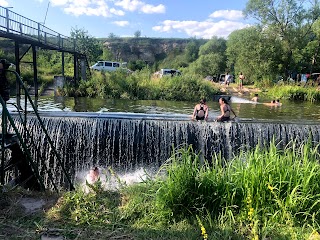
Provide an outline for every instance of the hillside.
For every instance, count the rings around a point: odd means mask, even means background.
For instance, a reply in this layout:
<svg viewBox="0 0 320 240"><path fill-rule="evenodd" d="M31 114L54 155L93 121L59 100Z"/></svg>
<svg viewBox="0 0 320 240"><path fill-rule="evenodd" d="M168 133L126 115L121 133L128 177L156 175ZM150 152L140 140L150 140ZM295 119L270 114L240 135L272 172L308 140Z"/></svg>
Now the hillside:
<svg viewBox="0 0 320 240"><path fill-rule="evenodd" d="M162 60L170 53L180 54L186 47L188 43L192 41L197 41L198 45L202 45L208 41L204 39L184 39L172 38L168 39L156 38L112 38L110 39L100 39L103 43L104 47L110 50L113 55L117 60L121 60L127 62L132 61L141 60L145 61L149 63L153 63L157 61Z"/></svg>

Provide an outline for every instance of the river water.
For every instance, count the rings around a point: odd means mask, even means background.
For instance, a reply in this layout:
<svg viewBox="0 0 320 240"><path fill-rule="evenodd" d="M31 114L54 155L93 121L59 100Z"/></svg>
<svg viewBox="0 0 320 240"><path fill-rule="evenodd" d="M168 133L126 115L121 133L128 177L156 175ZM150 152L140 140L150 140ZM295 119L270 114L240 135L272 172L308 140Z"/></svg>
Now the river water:
<svg viewBox="0 0 320 240"><path fill-rule="evenodd" d="M56 148L59 152L63 163L68 170L72 180L77 181L93 166L98 166L102 169L110 167L120 174L137 173L143 168L149 170L156 169L160 166L171 156L173 148L192 145L195 151L201 153L204 158L210 160L215 153L228 159L242 151L247 151L259 144L267 146L271 141L275 141L278 147L287 146L292 139L299 144L310 138L315 145L319 143L320 133L319 125L320 115L320 104L283 101L282 107L271 107L258 103L254 103L244 97L235 97L231 98L231 106L240 118L240 124L211 122L220 114L218 101L208 101L209 109L209 122L191 122L190 118L195 102L114 100L106 99L51 97L40 97L37 108L42 112L43 122ZM29 115L27 126L35 141L32 154L36 157L39 169L49 169L53 172L54 181L57 186L65 186L66 182L60 166L52 151L53 151L33 114ZM52 188L47 172L44 177L46 187ZM8 106L11 111L15 112L14 99L10 99ZM23 128L19 118L14 114L19 129ZM28 105L28 110L33 110ZM8 181L10 176L7 174Z"/></svg>
<svg viewBox="0 0 320 240"><path fill-rule="evenodd" d="M60 112L60 114L74 112L98 113L109 114L119 114L133 116L144 116L146 113L149 117L177 119L189 119L193 111L193 107L197 102L149 100L121 100L93 98L45 97L39 97L38 110L46 112ZM230 104L241 120L250 121L260 121L288 123L317 123L320 119L320 105L315 103L303 102L282 101L282 106L278 107L273 107L267 106L261 103L255 103L243 97L232 96ZM218 101L208 101L209 111L209 121L213 121L220 113ZM10 99L8 106L11 111L16 110L10 103L14 103L14 99Z"/></svg>

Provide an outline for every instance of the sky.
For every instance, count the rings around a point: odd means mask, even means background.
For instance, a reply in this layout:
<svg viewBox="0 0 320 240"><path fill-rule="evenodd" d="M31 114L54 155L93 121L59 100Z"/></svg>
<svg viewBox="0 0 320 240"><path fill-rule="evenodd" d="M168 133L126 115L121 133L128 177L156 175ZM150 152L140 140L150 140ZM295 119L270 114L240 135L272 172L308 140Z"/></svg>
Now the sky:
<svg viewBox="0 0 320 240"><path fill-rule="evenodd" d="M243 18L242 11L246 5L247 0L0 0L0 6L7 7L12 11L37 22L43 23L47 27L66 36L70 36L71 28L84 29L92 37L104 38L108 37L111 33L120 37L129 37L134 36L134 32L141 31L141 37L164 38L192 38L190 37L210 39L214 36L226 38L232 31L249 26L253 20Z"/></svg>

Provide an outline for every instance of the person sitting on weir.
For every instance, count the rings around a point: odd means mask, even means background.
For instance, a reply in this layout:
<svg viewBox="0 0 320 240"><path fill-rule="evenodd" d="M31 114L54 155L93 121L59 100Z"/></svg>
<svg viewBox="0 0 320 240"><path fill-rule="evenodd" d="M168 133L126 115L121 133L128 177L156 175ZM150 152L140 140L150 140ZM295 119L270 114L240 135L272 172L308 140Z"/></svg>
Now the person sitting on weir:
<svg viewBox="0 0 320 240"><path fill-rule="evenodd" d="M228 103L226 99L222 97L222 98L219 99L220 108L221 112L221 115L215 120L219 122L224 122L229 121L231 120L230 116L231 112L234 114L234 118L238 117L237 116L236 114Z"/></svg>
<svg viewBox="0 0 320 240"><path fill-rule="evenodd" d="M192 116L192 120L196 119L197 120L208 120L208 115L209 109L207 105L206 104L206 100L207 99L203 98L199 101L201 102L194 107L194 111Z"/></svg>

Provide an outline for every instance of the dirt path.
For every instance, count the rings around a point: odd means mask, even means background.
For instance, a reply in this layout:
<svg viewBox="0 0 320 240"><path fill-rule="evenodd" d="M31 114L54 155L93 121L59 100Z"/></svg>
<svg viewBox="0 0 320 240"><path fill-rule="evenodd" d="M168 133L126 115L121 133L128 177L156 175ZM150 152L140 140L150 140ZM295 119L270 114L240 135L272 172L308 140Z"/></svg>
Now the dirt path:
<svg viewBox="0 0 320 240"><path fill-rule="evenodd" d="M223 85L216 83L214 83L215 86L220 89L220 91L226 94L237 96L247 95L248 96L252 96L256 93L262 92L261 91L261 90L253 86L254 85L243 86L243 90L242 88L241 92L236 84L230 84L229 86Z"/></svg>

